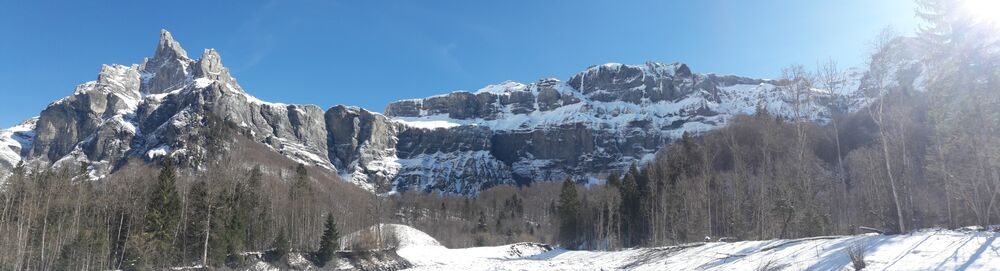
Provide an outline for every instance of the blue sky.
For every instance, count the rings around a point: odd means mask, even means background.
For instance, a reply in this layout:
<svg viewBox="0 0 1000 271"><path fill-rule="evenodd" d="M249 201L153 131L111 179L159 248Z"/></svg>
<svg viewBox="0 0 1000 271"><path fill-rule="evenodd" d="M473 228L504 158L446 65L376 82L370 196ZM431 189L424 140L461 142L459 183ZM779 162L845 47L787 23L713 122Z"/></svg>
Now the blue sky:
<svg viewBox="0 0 1000 271"><path fill-rule="evenodd" d="M472 90L508 79L528 83L547 77L566 78L588 66L601 63L686 62L696 72L710 72L766 78L778 77L781 68L796 63L813 67L818 60L835 59L843 66L862 64L869 41L882 28L890 24L903 33L911 33L916 25L912 0L859 0L813 1L789 0L737 1L365 1L182 1L173 4L163 1L6 1L0 9L0 114L0 127L8 127L39 113L50 102L71 94L75 85L95 79L101 63L133 64L152 54L161 28L169 29L194 59L206 48L216 48L241 85L252 94L267 101L315 104L325 108L339 104L357 105L380 112L388 102L405 98L416 98L463 89Z"/></svg>

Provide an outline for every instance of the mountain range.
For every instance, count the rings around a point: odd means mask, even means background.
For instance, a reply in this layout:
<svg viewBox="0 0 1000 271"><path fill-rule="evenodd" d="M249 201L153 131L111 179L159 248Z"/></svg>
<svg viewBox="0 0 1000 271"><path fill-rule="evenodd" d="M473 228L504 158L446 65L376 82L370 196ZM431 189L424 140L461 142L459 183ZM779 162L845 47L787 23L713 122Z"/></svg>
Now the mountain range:
<svg viewBox="0 0 1000 271"><path fill-rule="evenodd" d="M163 30L153 56L136 65L103 65L96 80L77 85L73 94L48 105L38 116L0 132L0 175L8 175L18 163L40 168L80 169L81 175L93 179L111 174L131 161L154 162L170 156L183 165L197 169L204 160L214 158L205 145L211 138L208 124L214 117L233 126L238 132L267 149L299 163L327 170L365 189L380 192L420 191L472 195L491 186L573 178L580 182L597 182L604 176L653 159L661 148L687 134L696 135L724 126L733 116L765 110L776 116L826 122L835 114L859 110L872 99L865 96L866 72L861 69L849 69L835 87L808 87L806 92L789 91L795 82L693 72L687 64L646 62L637 66L613 63L591 66L565 80L547 78L530 83L507 81L472 91L457 91L427 98L402 100L388 104L381 113L357 107L339 105L325 110L315 105L282 104L259 100L242 88L214 49L205 49L199 58L193 60L169 32ZM907 84L919 84L919 78L911 78Z"/></svg>

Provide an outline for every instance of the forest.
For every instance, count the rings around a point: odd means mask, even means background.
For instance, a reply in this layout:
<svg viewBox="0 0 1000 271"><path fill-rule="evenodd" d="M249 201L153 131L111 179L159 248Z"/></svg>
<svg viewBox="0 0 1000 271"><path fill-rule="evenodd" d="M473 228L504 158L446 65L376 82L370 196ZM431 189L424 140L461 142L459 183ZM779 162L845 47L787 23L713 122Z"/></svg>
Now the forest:
<svg viewBox="0 0 1000 271"><path fill-rule="evenodd" d="M174 165L194 163L169 159L153 164L137 160L124 165L116 173L95 181L77 177L87 168L46 170L20 165L0 191L0 265L0 270L124 269L142 270L194 265L223 266L239 262L251 252L281 258L290 251L308 252L319 266L329 261L332 251L391 248L391 242L376 240L374 245L341 245L337 236L382 223L407 224L428 233L449 247L469 247L535 241L574 249L605 250L672 245L705 241L757 240L852 234L870 231L892 234L933 227L951 228L1000 224L1000 41L996 32L956 15L950 1L921 0L918 14L925 23L914 37L901 36L888 29L873 39L862 87L869 104L857 112L846 112L841 104L827 123L806 121L797 106L795 116L775 116L762 106L755 114L735 117L723 128L702 134L687 134L663 148L652 162L605 176L597 183L569 179L518 186L496 186L471 197L416 192L376 195L339 180L338 176L267 153L220 118L207 118L207 136L193 141L206 146L214 160L199 161L197 169ZM833 60L817 64L815 68L792 64L782 72L782 88L792 94L795 104L809 100L816 89L839 93L848 86L844 73Z"/></svg>

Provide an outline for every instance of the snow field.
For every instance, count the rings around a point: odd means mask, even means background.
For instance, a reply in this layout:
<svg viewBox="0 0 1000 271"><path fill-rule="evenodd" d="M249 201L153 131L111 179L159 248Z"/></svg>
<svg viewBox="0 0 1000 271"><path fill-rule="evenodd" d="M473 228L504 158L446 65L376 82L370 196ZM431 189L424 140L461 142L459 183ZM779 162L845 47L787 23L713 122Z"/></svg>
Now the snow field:
<svg viewBox="0 0 1000 271"><path fill-rule="evenodd" d="M409 227L397 225L408 230L400 232L401 238L411 238L423 241L401 246L398 254L414 264L413 270L754 270L765 267L774 268L768 270L854 270L846 250L853 245L864 246L866 270L1000 270L1000 233L987 231L958 231L935 229L917 231L901 235L872 235L814 237L788 240L778 240L698 243L668 247L630 249L619 251L571 251L559 248L549 250L539 244L524 243L502 246L449 249L425 240L429 236Z"/></svg>

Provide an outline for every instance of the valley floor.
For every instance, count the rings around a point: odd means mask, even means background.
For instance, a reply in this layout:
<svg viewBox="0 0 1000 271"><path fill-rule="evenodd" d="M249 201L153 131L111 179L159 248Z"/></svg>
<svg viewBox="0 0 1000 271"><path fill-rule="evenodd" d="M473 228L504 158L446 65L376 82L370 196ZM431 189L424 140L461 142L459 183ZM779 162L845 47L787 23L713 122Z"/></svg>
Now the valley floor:
<svg viewBox="0 0 1000 271"><path fill-rule="evenodd" d="M450 249L437 245L415 245L402 247L397 253L415 265L411 270L854 270L846 250L853 244L864 244L867 270L1000 270L1000 232L984 231L922 230L902 235L867 235L822 237L788 240L698 243L683 246L635 249L608 252L588 251L570 251L559 248L548 250L544 245L525 243L503 246Z"/></svg>

